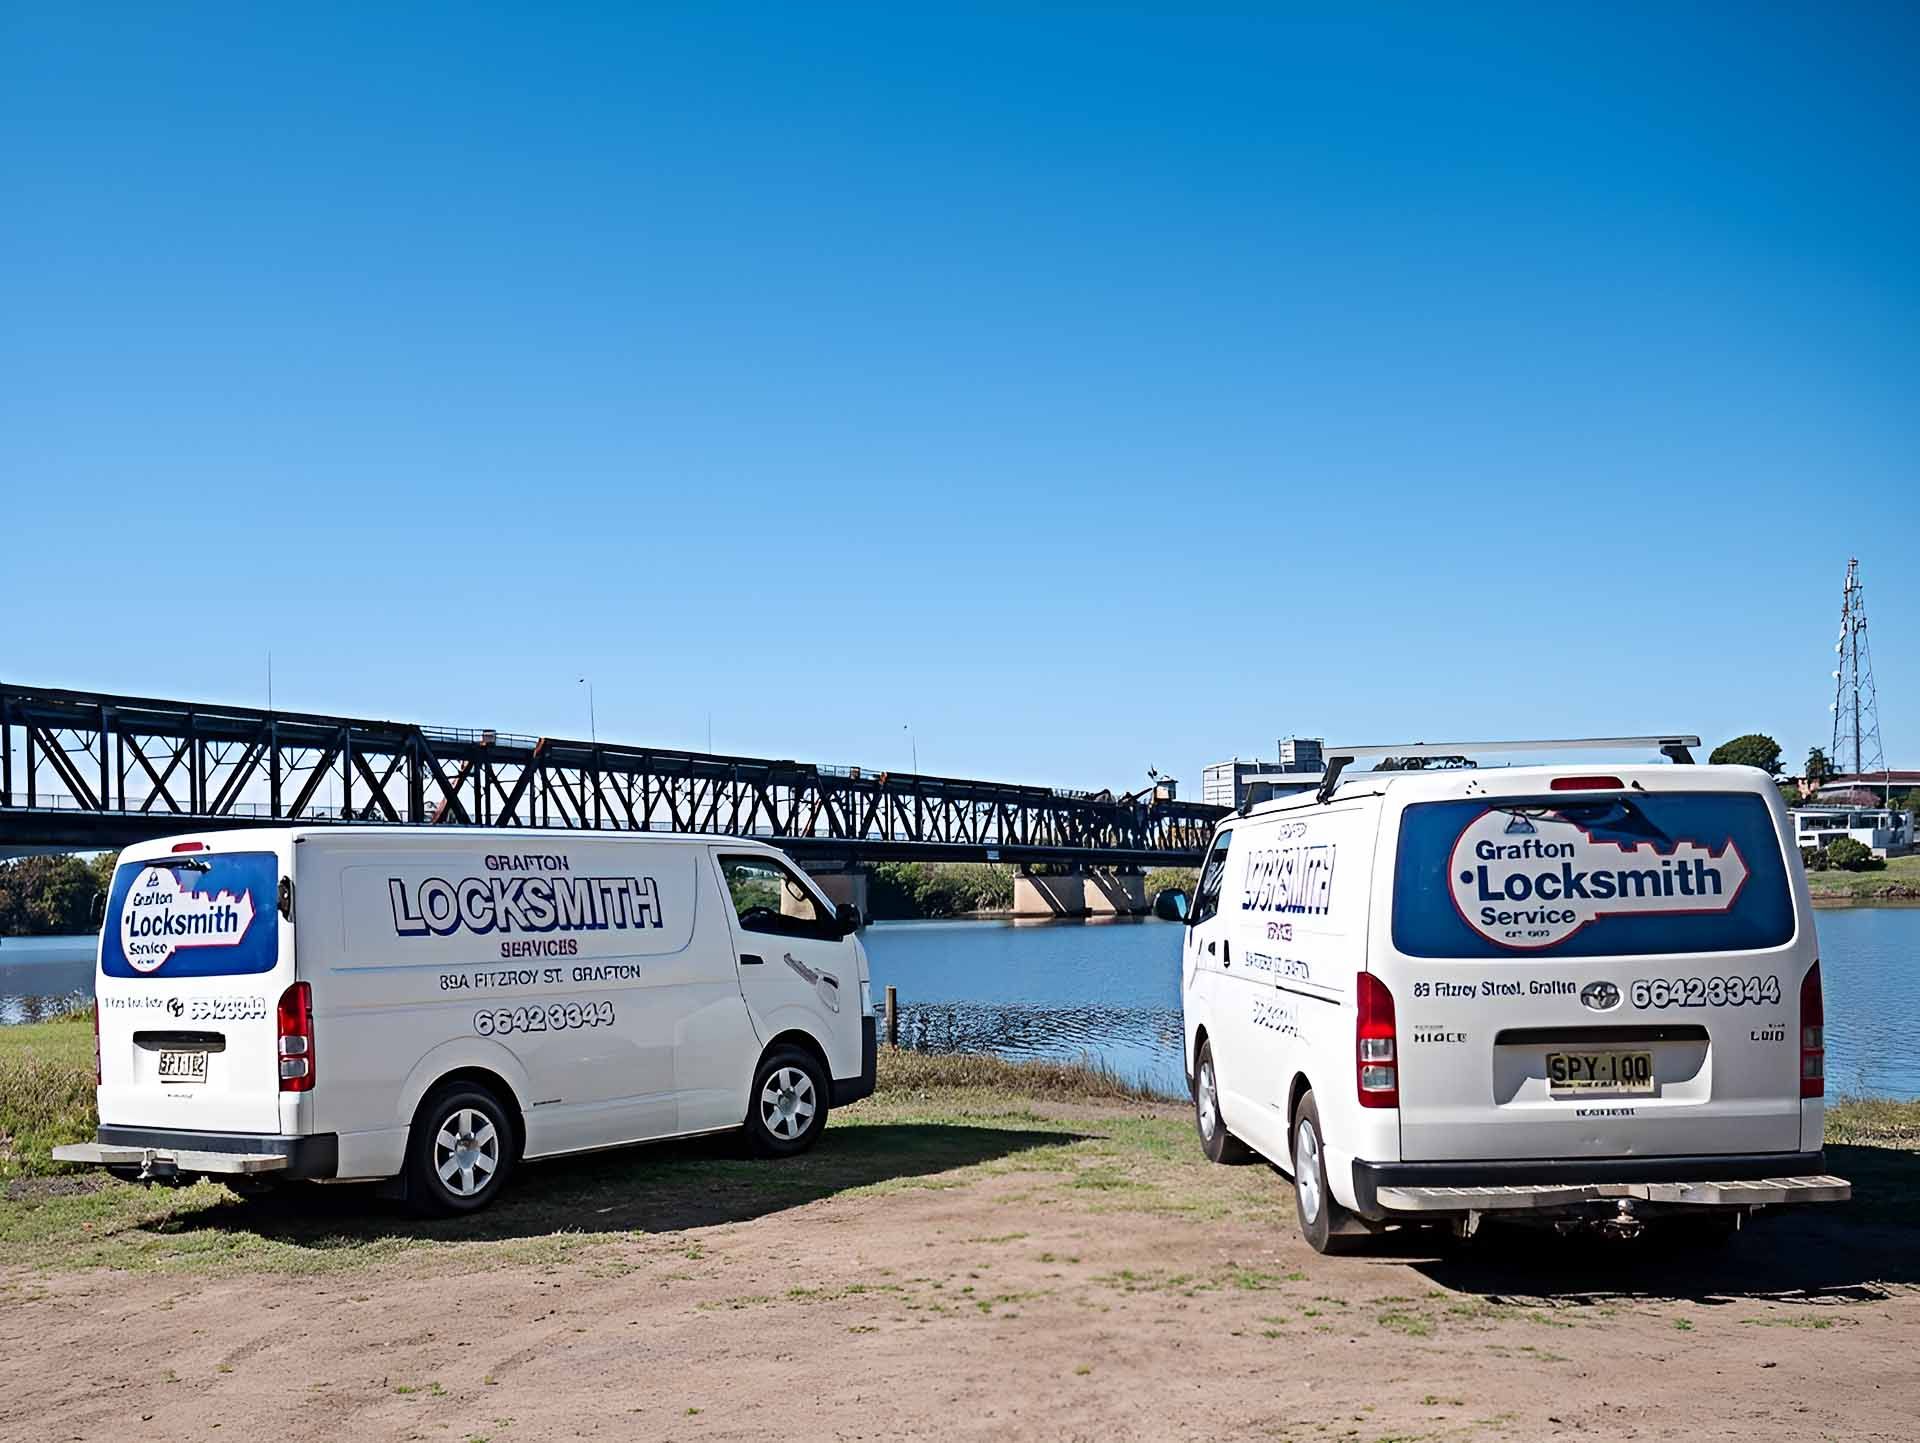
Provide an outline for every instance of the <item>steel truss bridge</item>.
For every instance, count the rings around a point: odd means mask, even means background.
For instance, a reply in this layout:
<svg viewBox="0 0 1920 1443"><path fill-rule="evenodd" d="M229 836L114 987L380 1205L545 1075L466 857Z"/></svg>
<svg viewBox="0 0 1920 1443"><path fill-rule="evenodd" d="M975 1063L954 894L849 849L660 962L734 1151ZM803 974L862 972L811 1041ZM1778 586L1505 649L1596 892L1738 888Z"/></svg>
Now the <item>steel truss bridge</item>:
<svg viewBox="0 0 1920 1443"><path fill-rule="evenodd" d="M702 833L766 837L815 867L889 860L990 861L1112 867L1197 866L1213 825L1226 809L1194 803L546 737L0 684L0 855L49 850L103 849L179 832L234 826L360 823Z"/></svg>

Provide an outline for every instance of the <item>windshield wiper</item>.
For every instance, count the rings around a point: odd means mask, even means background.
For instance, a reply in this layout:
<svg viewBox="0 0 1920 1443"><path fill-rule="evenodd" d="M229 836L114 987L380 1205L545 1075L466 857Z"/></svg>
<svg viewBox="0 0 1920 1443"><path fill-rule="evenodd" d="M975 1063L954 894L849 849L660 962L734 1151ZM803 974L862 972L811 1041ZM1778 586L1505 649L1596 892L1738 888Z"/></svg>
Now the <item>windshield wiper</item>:
<svg viewBox="0 0 1920 1443"><path fill-rule="evenodd" d="M194 857L169 857L158 859L149 859L139 864L145 867L159 867L171 869L182 869L199 872L206 872L211 870L209 861Z"/></svg>

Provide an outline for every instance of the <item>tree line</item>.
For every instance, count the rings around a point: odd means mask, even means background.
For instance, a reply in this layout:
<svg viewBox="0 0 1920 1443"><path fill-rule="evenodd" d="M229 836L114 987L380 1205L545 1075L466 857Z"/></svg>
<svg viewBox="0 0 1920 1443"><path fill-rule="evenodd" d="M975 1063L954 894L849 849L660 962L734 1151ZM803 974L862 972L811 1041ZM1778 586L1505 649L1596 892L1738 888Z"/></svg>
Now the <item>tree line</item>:
<svg viewBox="0 0 1920 1443"><path fill-rule="evenodd" d="M27 857L0 863L0 936L37 936L82 934L95 931L92 914L95 895L107 891L118 856L117 852L104 852L89 860L68 854Z"/></svg>

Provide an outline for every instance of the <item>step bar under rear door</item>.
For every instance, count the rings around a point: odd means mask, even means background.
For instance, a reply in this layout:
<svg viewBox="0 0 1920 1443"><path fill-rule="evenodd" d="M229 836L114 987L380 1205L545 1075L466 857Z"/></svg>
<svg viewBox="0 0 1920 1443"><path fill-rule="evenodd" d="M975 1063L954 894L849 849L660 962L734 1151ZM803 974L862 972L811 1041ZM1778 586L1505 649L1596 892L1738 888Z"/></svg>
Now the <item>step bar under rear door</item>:
<svg viewBox="0 0 1920 1443"><path fill-rule="evenodd" d="M1850 1182L1834 1175L1813 1175L1719 1181L1556 1183L1473 1186L1382 1186L1375 1190L1376 1205L1390 1212L1456 1212L1510 1209L1546 1209L1624 1198L1651 1203L1749 1207L1848 1201L1852 1195Z"/></svg>

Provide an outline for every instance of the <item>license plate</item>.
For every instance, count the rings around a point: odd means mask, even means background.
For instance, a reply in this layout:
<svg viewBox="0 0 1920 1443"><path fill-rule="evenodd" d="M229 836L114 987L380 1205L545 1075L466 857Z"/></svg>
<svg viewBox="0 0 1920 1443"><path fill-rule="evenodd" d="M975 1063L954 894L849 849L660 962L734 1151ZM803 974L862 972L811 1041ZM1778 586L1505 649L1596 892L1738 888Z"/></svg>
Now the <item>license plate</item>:
<svg viewBox="0 0 1920 1443"><path fill-rule="evenodd" d="M1548 1053L1545 1059L1550 1089L1555 1092L1604 1091L1614 1092L1651 1093L1654 1089L1652 1053L1643 1051L1603 1051L1599 1052Z"/></svg>
<svg viewBox="0 0 1920 1443"><path fill-rule="evenodd" d="M161 1083L203 1083L207 1081L208 1053L204 1051L161 1051L159 1055L158 1076Z"/></svg>

